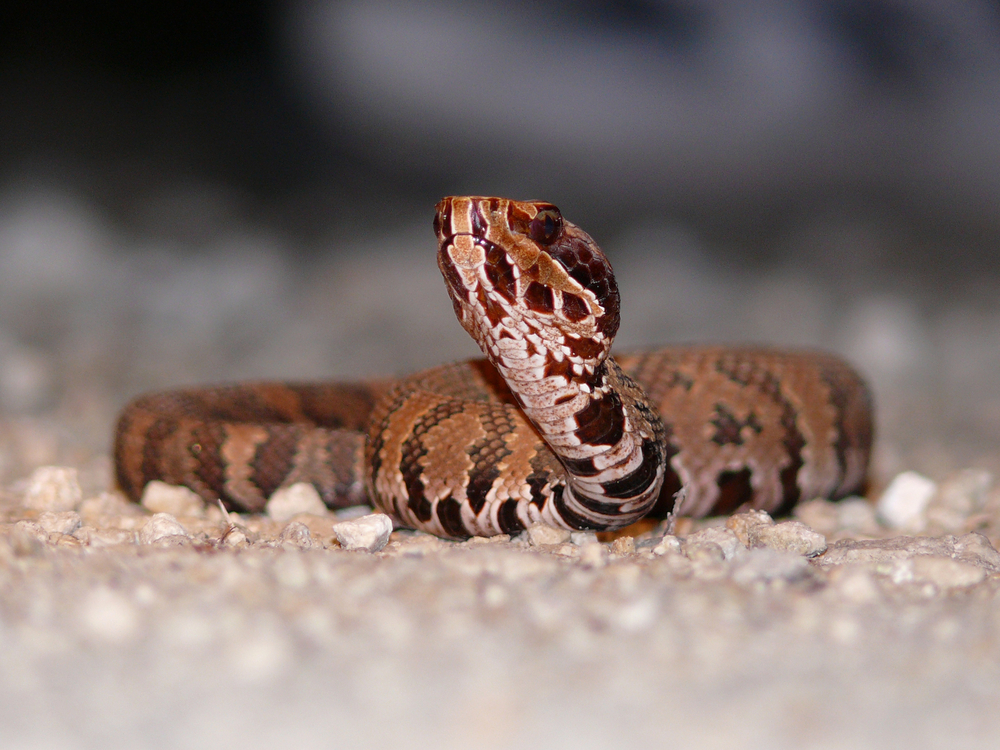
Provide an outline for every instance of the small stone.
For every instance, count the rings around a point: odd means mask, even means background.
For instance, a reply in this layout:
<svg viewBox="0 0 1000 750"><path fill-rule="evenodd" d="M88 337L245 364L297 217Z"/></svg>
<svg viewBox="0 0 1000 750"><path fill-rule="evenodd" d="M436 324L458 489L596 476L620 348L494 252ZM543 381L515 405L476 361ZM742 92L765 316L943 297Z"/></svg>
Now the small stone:
<svg viewBox="0 0 1000 750"><path fill-rule="evenodd" d="M635 553L635 539L631 536L620 536L613 540L610 547L611 554L622 556L627 556Z"/></svg>
<svg viewBox="0 0 1000 750"><path fill-rule="evenodd" d="M83 525L80 515L74 511L68 511L58 512L46 511L38 515L37 522L48 533L72 534Z"/></svg>
<svg viewBox="0 0 1000 750"><path fill-rule="evenodd" d="M700 544L713 544L719 547L725 560L732 559L738 552L744 548L736 533L729 528L717 527L709 527L689 535L684 540L684 548L686 554L689 548L693 548Z"/></svg>
<svg viewBox="0 0 1000 750"><path fill-rule="evenodd" d="M73 468L56 466L43 466L34 470L29 479L24 501L26 507L34 510L60 512L74 510L82 500L82 491L79 484L77 470Z"/></svg>
<svg viewBox="0 0 1000 750"><path fill-rule="evenodd" d="M892 566L896 561L908 559L923 555L955 559L981 568L990 573L1000 572L1000 554L983 535L973 532L961 536L925 537L900 536L887 539L863 540L842 540L833 544L816 562L823 566L854 564L865 564L873 566Z"/></svg>
<svg viewBox="0 0 1000 750"><path fill-rule="evenodd" d="M789 552L807 557L814 557L824 552L827 548L826 538L799 521L787 521L771 526L759 526L755 528L753 534L755 547L761 546L783 552Z"/></svg>
<svg viewBox="0 0 1000 750"><path fill-rule="evenodd" d="M308 526L300 522L294 521L285 526L279 536L279 540L282 544L302 549L307 549L314 545Z"/></svg>
<svg viewBox="0 0 1000 750"><path fill-rule="evenodd" d="M924 513L938 486L930 479L910 470L897 475L885 490L877 503L877 515L884 523L893 528L920 531L927 525Z"/></svg>
<svg viewBox="0 0 1000 750"><path fill-rule="evenodd" d="M105 547L123 544L135 544L137 535L132 530L108 528L97 528L90 526L83 526L74 532L74 536L87 546L96 547Z"/></svg>
<svg viewBox="0 0 1000 750"><path fill-rule="evenodd" d="M790 582L802 579L809 575L809 562L799 554L780 551L764 547L750 550L735 562L731 575L732 580L738 584L765 583L780 581Z"/></svg>
<svg viewBox="0 0 1000 750"><path fill-rule="evenodd" d="M279 489L272 494L265 507L267 515L274 520L279 521L290 520L299 514L326 515L327 509L315 487L309 483L300 482Z"/></svg>
<svg viewBox="0 0 1000 750"><path fill-rule="evenodd" d="M141 505L151 512L168 514L174 516L186 516L203 517L205 513L205 502L199 495L186 487L173 485L157 480L153 480L147 484L142 493Z"/></svg>
<svg viewBox="0 0 1000 750"><path fill-rule="evenodd" d="M689 544L685 542L683 547L684 555L693 562L698 563L722 563L725 559L725 554L721 546L712 541L702 541Z"/></svg>
<svg viewBox="0 0 1000 750"><path fill-rule="evenodd" d="M595 543L599 541L595 533L591 531L574 531L570 533L570 542L575 545L581 547L590 544Z"/></svg>
<svg viewBox="0 0 1000 750"><path fill-rule="evenodd" d="M187 539L189 535L181 524L172 515L164 513L157 513L151 517L145 525L138 531L138 541L146 545L173 537L180 539Z"/></svg>
<svg viewBox="0 0 1000 750"><path fill-rule="evenodd" d="M237 524L231 524L222 536L220 541L230 548L243 548L251 545L257 536L241 525Z"/></svg>
<svg viewBox="0 0 1000 750"><path fill-rule="evenodd" d="M532 546L537 546L557 544L561 544L570 541L571 537L571 533L569 530L556 528L540 522L530 525L525 533L529 542Z"/></svg>
<svg viewBox="0 0 1000 750"><path fill-rule="evenodd" d="M680 554L682 549L681 540L674 535L666 534L662 538L657 544L652 547L652 553L656 555L663 555L673 553Z"/></svg>
<svg viewBox="0 0 1000 750"><path fill-rule="evenodd" d="M366 550L372 552L380 551L387 543L392 530L392 521L390 517L379 512L350 521L338 523L333 526L332 531L342 548L350 550Z"/></svg>
<svg viewBox="0 0 1000 750"><path fill-rule="evenodd" d="M734 532L741 543L748 548L756 546L756 534L758 529L763 526L773 526L774 522L770 515L764 511L758 510L753 510L733 515L726 520L726 528Z"/></svg>

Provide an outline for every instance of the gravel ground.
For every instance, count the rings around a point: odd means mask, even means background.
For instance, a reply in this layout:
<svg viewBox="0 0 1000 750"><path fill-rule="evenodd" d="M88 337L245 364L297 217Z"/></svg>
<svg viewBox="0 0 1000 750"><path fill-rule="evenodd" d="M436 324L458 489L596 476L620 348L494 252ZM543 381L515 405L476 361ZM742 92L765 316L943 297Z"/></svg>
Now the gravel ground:
<svg viewBox="0 0 1000 750"><path fill-rule="evenodd" d="M822 248L809 267L780 258L759 273L725 262L678 228L644 225L604 243L617 269L624 301L620 346L693 339L758 340L832 348L852 358L871 380L879 408L879 436L869 496L835 504L812 500L789 521L754 514L696 523L680 518L671 534L647 525L615 538L534 528L517 538L450 543L403 529L350 550L349 532L365 511L324 512L299 496L259 517L237 517L163 491L130 506L111 490L107 447L115 413L129 396L148 388L251 377L348 378L403 372L476 353L454 319L434 264L430 227L394 228L359 238L322 237L306 258L292 262L292 241L225 218L225 200L194 191L169 196L169 205L207 217L197 239L169 239L169 233L125 234L70 194L14 187L0 198L0 731L4 748L289 746L582 747L653 742L697 747L982 747L1000 734L1000 553L1000 488L993 483L1000 466L1000 306L992 278L944 285L878 266L880 235L857 225L828 241L871 261L840 272L824 271ZM790 239L790 247L830 228L819 222Z"/></svg>

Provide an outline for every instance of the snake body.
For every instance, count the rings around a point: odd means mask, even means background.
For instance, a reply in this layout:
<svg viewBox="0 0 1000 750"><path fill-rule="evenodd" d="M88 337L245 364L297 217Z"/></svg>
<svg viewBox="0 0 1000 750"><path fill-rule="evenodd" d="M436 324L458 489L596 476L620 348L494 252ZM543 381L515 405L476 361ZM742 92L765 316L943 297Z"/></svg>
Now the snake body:
<svg viewBox="0 0 1000 750"><path fill-rule="evenodd" d="M483 197L451 197L438 204L434 221L440 268L460 322L485 353L485 359L445 365L398 380L351 384L254 383L148 394L132 401L120 415L114 445L117 482L129 497L138 501L147 482L156 479L189 487L211 503L220 498L230 508L259 512L275 490L299 482L311 482L330 508L371 502L404 525L452 538L516 532L537 521L569 529L615 530L651 513L661 516L672 510L694 516L732 512L742 506L782 512L804 497L840 497L858 491L864 482L872 439L872 407L866 384L845 362L828 354L743 347L683 346L610 357L610 348L619 323L619 295L610 264L595 242L550 204Z"/></svg>

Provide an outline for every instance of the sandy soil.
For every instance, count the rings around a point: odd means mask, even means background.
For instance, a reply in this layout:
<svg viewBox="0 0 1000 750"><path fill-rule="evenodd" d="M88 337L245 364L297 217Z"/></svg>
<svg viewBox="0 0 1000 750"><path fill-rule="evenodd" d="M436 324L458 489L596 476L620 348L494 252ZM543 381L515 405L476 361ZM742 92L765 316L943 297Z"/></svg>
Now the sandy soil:
<svg viewBox="0 0 1000 750"><path fill-rule="evenodd" d="M870 379L879 407L879 438L869 497L838 504L808 502L793 521L680 522L672 536L650 527L616 539L534 532L514 539L453 543L399 530L379 552L343 549L332 528L352 513L224 518L220 511L176 504L143 509L112 494L107 449L115 412L130 395L149 388L252 377L351 378L403 372L476 353L454 319L433 262L433 242L427 225L351 239L327 237L296 261L287 239L220 220L194 244L122 233L66 194L11 191L0 208L0 733L5 748L290 746L581 747L648 743L709 748L984 747L1000 733L1000 606L1000 492L992 479L1000 467L1000 307L992 279L969 280L944 294L938 279L911 280L868 264L838 274L779 260L760 273L723 261L676 227L645 226L605 244L618 272L624 303L620 347L677 340L755 340L832 348L852 358ZM902 471L916 471L934 484L889 503L881 492ZM866 247L862 227L849 240Z"/></svg>

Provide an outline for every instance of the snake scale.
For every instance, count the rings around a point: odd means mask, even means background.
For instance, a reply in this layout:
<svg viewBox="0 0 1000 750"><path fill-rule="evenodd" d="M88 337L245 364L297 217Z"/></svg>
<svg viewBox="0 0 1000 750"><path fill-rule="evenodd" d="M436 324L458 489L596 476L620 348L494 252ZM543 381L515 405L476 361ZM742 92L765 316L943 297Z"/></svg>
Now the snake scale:
<svg viewBox="0 0 1000 750"><path fill-rule="evenodd" d="M370 502L404 525L449 538L515 533L538 521L563 528L605 530L623 527L646 515L676 512L697 517L749 507L780 513L802 498L841 497L859 490L865 480L872 438L872 408L868 389L855 371L838 358L823 353L717 346L669 347L612 357L609 351L619 323L619 294L610 264L595 242L550 204L484 197L449 197L437 204L434 222L439 265L459 320L487 358L441 366L395 381L343 384L251 383L148 394L129 403L119 417L114 448L117 482L130 499L139 500L145 485L155 479L189 487L211 503L220 498L229 509L261 511L273 491L300 482L311 482L330 508Z"/></svg>

